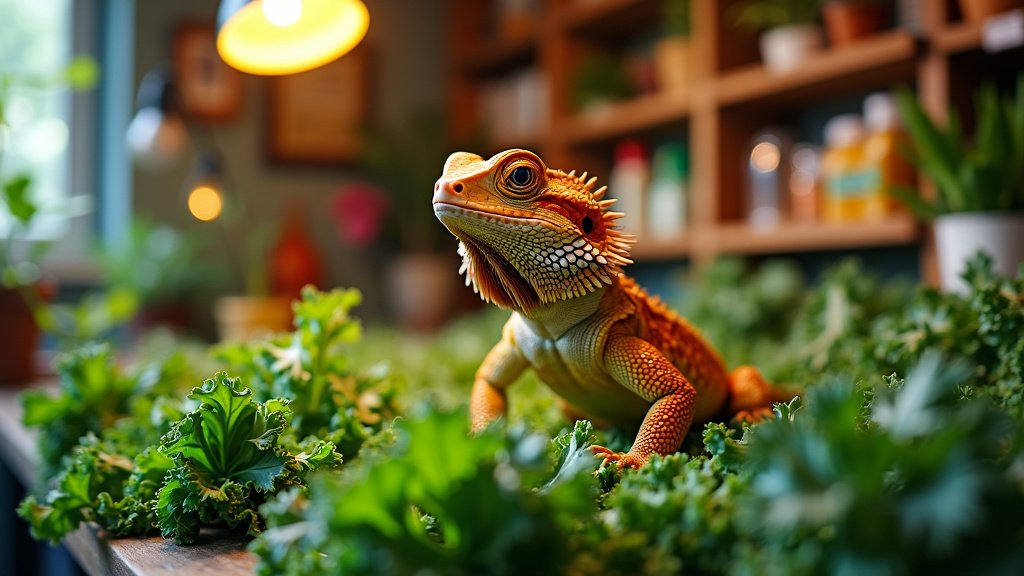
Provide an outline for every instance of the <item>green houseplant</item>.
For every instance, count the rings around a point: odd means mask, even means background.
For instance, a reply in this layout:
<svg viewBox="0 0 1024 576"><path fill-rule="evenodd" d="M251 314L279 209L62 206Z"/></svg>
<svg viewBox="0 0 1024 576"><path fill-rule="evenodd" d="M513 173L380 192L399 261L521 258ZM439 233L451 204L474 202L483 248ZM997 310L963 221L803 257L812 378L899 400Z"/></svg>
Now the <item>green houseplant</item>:
<svg viewBox="0 0 1024 576"><path fill-rule="evenodd" d="M21 170L7 175L3 162L5 148L9 151L16 142L8 135L11 128L6 105L12 87L31 90L52 90L58 88L87 89L95 83L98 73L96 63L89 58L77 57L64 69L52 75L22 75L0 71L0 139L10 138L9 142L0 141L0 316L5 326L0 332L0 383L25 383L35 376L35 352L41 332L36 317L46 298L52 295L53 288L40 283L38 260L47 246L43 243L28 243L27 238L30 230L45 209L34 197L32 175ZM41 315L44 320L53 315ZM4 220L8 223L5 231Z"/></svg>
<svg viewBox="0 0 1024 576"><path fill-rule="evenodd" d="M785 72L793 70L810 56L820 51L824 46L824 36L819 23L821 0L748 0L735 6L732 13L735 23L741 27L761 31L759 43L762 60L766 68L773 72Z"/></svg>
<svg viewBox="0 0 1024 576"><path fill-rule="evenodd" d="M1000 96L992 85L983 86L975 95L976 130L972 142L966 140L957 114L951 110L944 129L931 119L914 96L904 89L897 96L905 125L915 145L910 158L935 185L935 198L926 200L909 191L896 189L894 193L918 216L934 222L942 285L946 289L961 289L965 287L959 277L966 259L981 249L992 255L997 273L1011 276L1020 262L1024 261L1024 73L1018 77L1015 96Z"/></svg>

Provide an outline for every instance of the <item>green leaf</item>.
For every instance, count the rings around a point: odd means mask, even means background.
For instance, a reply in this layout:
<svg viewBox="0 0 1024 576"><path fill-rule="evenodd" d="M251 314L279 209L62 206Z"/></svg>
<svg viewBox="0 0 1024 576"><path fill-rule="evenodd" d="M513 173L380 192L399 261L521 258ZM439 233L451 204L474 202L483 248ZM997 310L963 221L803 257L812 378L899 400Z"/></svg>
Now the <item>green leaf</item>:
<svg viewBox="0 0 1024 576"><path fill-rule="evenodd" d="M3 188L3 200L11 214L23 227L27 227L38 211L38 207L29 196L29 189L31 182L30 176L22 174L14 177L5 182Z"/></svg>
<svg viewBox="0 0 1024 576"><path fill-rule="evenodd" d="M99 78L99 67L96 61L92 57L78 55L72 58L71 62L65 69L63 73L63 80L72 90L86 90L92 88L97 82Z"/></svg>
<svg viewBox="0 0 1024 576"><path fill-rule="evenodd" d="M945 197L946 202L951 211L960 211L964 201L964 192L956 178L956 174L961 161L955 150L949 137L943 135L924 111L914 95L905 89L896 92L897 101L903 121L916 146L919 165L935 182L940 191ZM952 135L958 127L950 130Z"/></svg>
<svg viewBox="0 0 1024 576"><path fill-rule="evenodd" d="M209 481L215 483L231 480L244 483L251 482L258 489L268 491L273 489L275 479L283 471L287 458L270 449L286 425L284 410L269 411L265 406L252 401L251 390L242 386L238 378L230 378L222 372L192 391L188 398L201 402L201 406L176 425L162 441L161 452L172 458L180 465L187 464Z"/></svg>

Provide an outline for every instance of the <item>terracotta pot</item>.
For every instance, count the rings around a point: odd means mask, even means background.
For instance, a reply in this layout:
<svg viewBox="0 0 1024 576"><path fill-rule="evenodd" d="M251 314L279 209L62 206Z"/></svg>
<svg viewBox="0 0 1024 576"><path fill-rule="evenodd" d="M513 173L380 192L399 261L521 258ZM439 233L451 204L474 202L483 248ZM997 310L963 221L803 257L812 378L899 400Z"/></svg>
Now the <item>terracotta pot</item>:
<svg viewBox="0 0 1024 576"><path fill-rule="evenodd" d="M0 331L0 385L17 385L31 383L37 377L36 355L41 333L31 309L18 289L0 287L0 318L3 318L3 327Z"/></svg>
<svg viewBox="0 0 1024 576"><path fill-rule="evenodd" d="M692 42L688 36L669 36L658 41L654 47L654 63L656 84L659 91L676 93L686 91L691 84L692 72Z"/></svg>
<svg viewBox="0 0 1024 576"><path fill-rule="evenodd" d="M989 17L998 14L1017 8L1024 7L1024 0L959 0L960 10L966 20L977 22L983 21Z"/></svg>
<svg viewBox="0 0 1024 576"><path fill-rule="evenodd" d="M966 292L968 287L960 277L965 268L965 263L979 251L983 251L992 257L994 270L998 275L1011 276L1016 274L1018 267L1024 260L1024 214L967 212L942 215L935 219L934 228L940 275L940 285L944 291Z"/></svg>
<svg viewBox="0 0 1024 576"><path fill-rule="evenodd" d="M290 331L292 327L291 299L278 297L226 296L218 299L214 304L214 316L217 323L220 341L229 342L249 341L269 336L275 333Z"/></svg>
<svg viewBox="0 0 1024 576"><path fill-rule="evenodd" d="M834 47L842 47L855 43L858 39L869 36L887 27L891 17L889 5L883 2L853 2L839 0L826 3L823 9L824 22L830 45Z"/></svg>
<svg viewBox="0 0 1024 576"><path fill-rule="evenodd" d="M787 26L770 29L761 34L759 40L762 62L769 71L781 73L791 71L797 68L811 56L822 51L824 44L823 32L819 26L809 24Z"/></svg>

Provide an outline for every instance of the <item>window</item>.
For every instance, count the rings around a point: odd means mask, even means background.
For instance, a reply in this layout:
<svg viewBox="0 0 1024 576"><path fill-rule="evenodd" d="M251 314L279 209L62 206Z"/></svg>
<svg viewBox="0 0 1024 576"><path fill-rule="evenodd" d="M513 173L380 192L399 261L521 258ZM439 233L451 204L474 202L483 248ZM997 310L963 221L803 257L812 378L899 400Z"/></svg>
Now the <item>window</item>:
<svg viewBox="0 0 1024 576"><path fill-rule="evenodd" d="M5 89L3 101L7 128L0 128L0 175L7 178L15 174L24 173L31 176L31 196L44 208L29 237L40 239L56 239L67 230L71 192L69 185L71 160L69 150L71 115L71 97L67 89L39 86L40 80L57 77L67 67L72 54L72 13L71 0L0 0L0 84L0 89ZM0 237L9 235L11 223L6 213L0 212Z"/></svg>

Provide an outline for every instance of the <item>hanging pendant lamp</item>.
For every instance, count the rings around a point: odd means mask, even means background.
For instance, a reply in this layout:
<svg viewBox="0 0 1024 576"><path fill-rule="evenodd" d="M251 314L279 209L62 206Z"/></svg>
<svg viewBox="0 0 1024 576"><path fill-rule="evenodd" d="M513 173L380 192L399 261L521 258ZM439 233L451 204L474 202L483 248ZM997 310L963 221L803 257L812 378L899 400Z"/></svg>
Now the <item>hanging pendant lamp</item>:
<svg viewBox="0 0 1024 576"><path fill-rule="evenodd" d="M246 73L262 75L281 75L303 72L331 62L353 49L366 34L369 22L368 10L361 0L222 0L218 14L217 50L223 60L231 66Z"/></svg>

